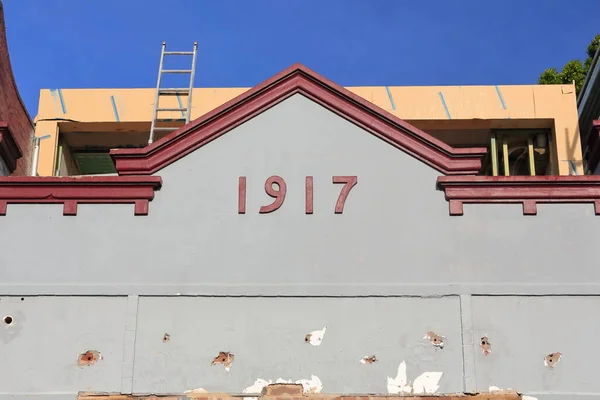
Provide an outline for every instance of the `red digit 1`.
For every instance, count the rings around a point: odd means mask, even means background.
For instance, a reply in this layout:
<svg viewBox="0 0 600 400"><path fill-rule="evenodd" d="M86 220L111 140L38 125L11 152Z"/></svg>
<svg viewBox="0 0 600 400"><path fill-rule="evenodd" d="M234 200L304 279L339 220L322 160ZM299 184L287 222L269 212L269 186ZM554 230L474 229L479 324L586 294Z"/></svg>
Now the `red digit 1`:
<svg viewBox="0 0 600 400"><path fill-rule="evenodd" d="M271 197L275 199L271 204L265 206L261 206L259 212L262 213L270 213L280 208L283 203L285 199L287 188L286 184L283 178L276 176L271 176L266 180L265 185L265 192ZM273 188L273 184L277 184L278 189Z"/></svg>
<svg viewBox="0 0 600 400"><path fill-rule="evenodd" d="M245 214L246 210L246 177L244 176L240 176L239 178L238 189L238 213L241 214Z"/></svg>
<svg viewBox="0 0 600 400"><path fill-rule="evenodd" d="M342 214L346 200L351 190L357 183L357 176L333 176L333 184L345 183L341 190L337 201L335 207L335 214Z"/></svg>
<svg viewBox="0 0 600 400"><path fill-rule="evenodd" d="M307 176L305 180L305 213L308 214L313 214L313 177L311 176Z"/></svg>

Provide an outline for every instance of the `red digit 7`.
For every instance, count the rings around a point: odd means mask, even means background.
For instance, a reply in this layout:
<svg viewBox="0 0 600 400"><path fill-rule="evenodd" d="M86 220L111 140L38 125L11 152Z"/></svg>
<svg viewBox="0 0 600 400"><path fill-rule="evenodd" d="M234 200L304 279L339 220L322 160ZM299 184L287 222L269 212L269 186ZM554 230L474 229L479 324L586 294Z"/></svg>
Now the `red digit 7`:
<svg viewBox="0 0 600 400"><path fill-rule="evenodd" d="M351 190L357 183L357 176L333 176L333 184L345 183L341 190L337 201L335 207L335 214L342 214L346 200Z"/></svg>
<svg viewBox="0 0 600 400"><path fill-rule="evenodd" d="M284 202L287 190L287 187L284 179L278 176L271 176L266 180L265 185L265 192L271 197L275 199L271 204L264 206L260 207L259 213L270 213L280 208ZM278 187L276 190L273 185L275 183Z"/></svg>

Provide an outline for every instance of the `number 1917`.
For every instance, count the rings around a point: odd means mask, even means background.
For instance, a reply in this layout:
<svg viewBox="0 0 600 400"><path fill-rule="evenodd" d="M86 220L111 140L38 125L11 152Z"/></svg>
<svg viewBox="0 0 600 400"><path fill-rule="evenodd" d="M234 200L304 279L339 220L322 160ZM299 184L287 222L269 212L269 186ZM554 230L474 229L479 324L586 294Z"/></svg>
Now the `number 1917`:
<svg viewBox="0 0 600 400"><path fill-rule="evenodd" d="M260 207L259 213L270 213L275 211L281 207L284 203L287 191L287 185L285 181L282 177L274 175L270 177L265 181L264 187L265 193L274 199L272 203ZM351 190L358 182L357 176L332 176L332 184L343 184L334 209L335 214L342 214L343 212L345 203ZM313 214L313 177L308 175L305 179L305 214ZM246 214L246 176L240 176L238 190L238 214Z"/></svg>

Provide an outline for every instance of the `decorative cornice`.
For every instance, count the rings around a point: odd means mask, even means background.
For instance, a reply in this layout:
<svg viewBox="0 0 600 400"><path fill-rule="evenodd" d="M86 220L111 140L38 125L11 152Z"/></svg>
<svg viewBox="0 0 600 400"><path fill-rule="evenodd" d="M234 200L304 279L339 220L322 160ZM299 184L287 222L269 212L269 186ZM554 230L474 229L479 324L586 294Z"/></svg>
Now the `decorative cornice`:
<svg viewBox="0 0 600 400"><path fill-rule="evenodd" d="M600 214L600 176L590 175L586 176L518 176L500 177L478 176L447 176L437 177L437 187L445 192L445 197L449 202L449 215L463 215L463 203L522 203L524 215L537 215L537 203L594 203L596 216Z"/></svg>
<svg viewBox="0 0 600 400"><path fill-rule="evenodd" d="M77 215L77 204L95 204L128 203L135 205L134 210L134 215L148 215L149 201L153 199L155 190L161 189L162 181L159 176L131 176L127 177L111 176L61 177L12 177L0 177L0 215L6 215L7 204L48 203L63 204L63 215Z"/></svg>

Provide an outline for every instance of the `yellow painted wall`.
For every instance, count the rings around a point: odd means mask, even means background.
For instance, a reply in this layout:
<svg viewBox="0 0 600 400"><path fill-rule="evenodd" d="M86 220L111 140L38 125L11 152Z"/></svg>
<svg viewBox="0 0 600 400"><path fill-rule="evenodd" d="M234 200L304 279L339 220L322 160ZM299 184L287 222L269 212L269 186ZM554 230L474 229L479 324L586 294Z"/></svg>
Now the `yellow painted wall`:
<svg viewBox="0 0 600 400"><path fill-rule="evenodd" d="M516 86L456 86L422 87L348 87L347 89L403 119L414 121L433 121L456 120L471 121L478 119L492 120L549 119L554 121L553 130L556 156L559 161L559 175L570 174L569 161L574 161L579 175L583 173L575 91L573 85L520 85ZM155 89L42 89L40 93L39 108L36 118L36 136L52 135L41 142L38 169L39 175L48 176L53 174L59 131L58 124L62 121L109 123L151 122ZM196 118L244 92L250 88L197 88L193 90L192 119ZM163 96L160 107L180 107L175 96ZM181 112L161 113L161 117L177 119L182 117ZM185 105L186 96L181 98Z"/></svg>

